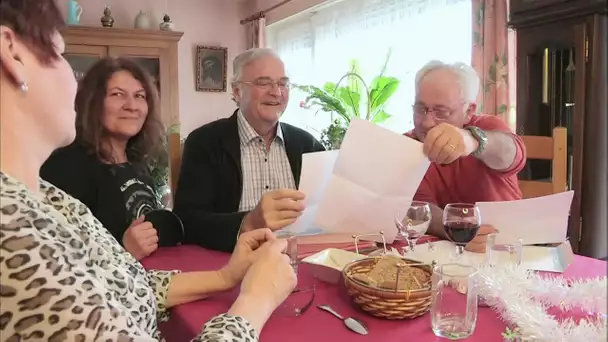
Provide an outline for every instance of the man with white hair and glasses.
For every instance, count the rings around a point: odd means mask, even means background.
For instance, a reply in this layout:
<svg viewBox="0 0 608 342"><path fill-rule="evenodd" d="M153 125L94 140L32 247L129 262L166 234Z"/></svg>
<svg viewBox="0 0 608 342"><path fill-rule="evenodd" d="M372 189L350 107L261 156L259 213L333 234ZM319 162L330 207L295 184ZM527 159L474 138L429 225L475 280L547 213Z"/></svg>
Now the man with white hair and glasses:
<svg viewBox="0 0 608 342"><path fill-rule="evenodd" d="M433 219L428 233L441 237L445 237L442 220L442 210L448 203L474 203L482 201L501 201L521 199L522 195L518 183L517 173L522 170L526 163L525 147L521 138L512 132L502 119L493 115L476 115L476 100L480 85L479 77L473 68L462 63L448 64L438 61L431 61L419 70L416 76L416 99L413 107L414 129L405 134L424 143L424 152L432 163L419 187L414 199L432 203ZM481 227L475 239L466 246L469 251L485 252L486 235L495 231L491 226L486 225Z"/></svg>
<svg viewBox="0 0 608 342"><path fill-rule="evenodd" d="M283 62L271 49L255 48L243 52L234 59L232 86L234 99L239 108L228 118L218 120L202 126L192 132L185 143L179 180L176 192L174 211L184 222L185 242L197 244L207 248L231 252L240 233L262 228L269 228L274 231L293 223L302 214L304 194L296 190L299 182L303 153L325 150L323 146L311 135L303 130L279 121L288 103L290 85Z"/></svg>

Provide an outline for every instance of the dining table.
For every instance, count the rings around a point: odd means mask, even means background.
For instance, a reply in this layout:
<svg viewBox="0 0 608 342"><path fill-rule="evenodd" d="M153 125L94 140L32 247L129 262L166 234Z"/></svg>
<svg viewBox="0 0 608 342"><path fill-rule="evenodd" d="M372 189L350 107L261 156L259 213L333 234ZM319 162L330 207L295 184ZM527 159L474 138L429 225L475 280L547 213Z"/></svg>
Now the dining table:
<svg viewBox="0 0 608 342"><path fill-rule="evenodd" d="M301 263L298 269L298 288L310 288L314 285L314 298L312 306L299 316L276 312L269 319L260 334L260 340L265 342L344 341L352 342L363 341L383 342L416 341L442 341L432 331L429 313L417 318L400 320L390 320L373 317L358 309L348 296L343 284L333 284L322 282L313 276L309 264ZM177 306L171 309L171 319L160 324L161 331L167 342L184 342L190 340L200 333L205 322L216 315L227 312L238 294L238 287L230 291L215 294L205 299ZM150 256L142 260L144 267L148 269L191 271L216 270L225 265L230 258L230 254L206 249L192 244L173 247L161 247ZM463 341L503 341L502 334L507 327L496 311L488 307L479 307L475 332ZM607 275L607 263L601 260L575 255L571 264L561 276L570 279L583 279ZM353 317L364 321L369 330L368 335L359 335L347 329L343 322L315 306L327 304L345 317Z"/></svg>

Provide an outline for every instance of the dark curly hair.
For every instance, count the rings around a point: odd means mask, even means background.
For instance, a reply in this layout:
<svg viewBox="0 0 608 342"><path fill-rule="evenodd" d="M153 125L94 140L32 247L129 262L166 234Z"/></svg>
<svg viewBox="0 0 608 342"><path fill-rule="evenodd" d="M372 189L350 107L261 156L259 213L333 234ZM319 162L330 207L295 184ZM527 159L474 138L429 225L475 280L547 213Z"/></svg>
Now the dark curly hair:
<svg viewBox="0 0 608 342"><path fill-rule="evenodd" d="M151 160L157 159L162 151L165 132L160 116L158 91L147 71L138 65L135 61L125 58L116 58L108 57L102 59L92 66L80 82L75 102L75 108L77 113L76 120L77 142L85 147L89 153L94 154L102 161L113 162L111 150L105 139L108 133L103 125L102 119L104 114L104 102L107 95L107 83L114 73L121 71L129 72L133 77L141 83L147 95L148 114L141 130L127 142L127 158L132 164L143 167Z"/></svg>
<svg viewBox="0 0 608 342"><path fill-rule="evenodd" d="M60 58L56 51L53 40L53 35L65 26L64 19L59 10L55 0L0 0L0 25L10 27L15 33L30 49L36 56L41 63L48 66L53 62Z"/></svg>

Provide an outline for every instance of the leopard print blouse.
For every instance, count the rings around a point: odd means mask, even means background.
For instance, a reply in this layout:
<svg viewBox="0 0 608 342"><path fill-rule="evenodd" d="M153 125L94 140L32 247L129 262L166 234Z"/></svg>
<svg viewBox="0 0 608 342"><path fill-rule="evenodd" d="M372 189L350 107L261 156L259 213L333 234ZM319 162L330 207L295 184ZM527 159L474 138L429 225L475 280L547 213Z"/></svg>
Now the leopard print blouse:
<svg viewBox="0 0 608 342"><path fill-rule="evenodd" d="M168 318L165 302L171 278L176 271L147 271L129 254L120 245L83 204L49 183L41 180L41 192L33 193L18 181L0 172L0 334L4 341L162 341L157 322ZM258 341L258 335L248 322L240 317L221 314L206 323L201 334L192 341L210 341Z"/></svg>

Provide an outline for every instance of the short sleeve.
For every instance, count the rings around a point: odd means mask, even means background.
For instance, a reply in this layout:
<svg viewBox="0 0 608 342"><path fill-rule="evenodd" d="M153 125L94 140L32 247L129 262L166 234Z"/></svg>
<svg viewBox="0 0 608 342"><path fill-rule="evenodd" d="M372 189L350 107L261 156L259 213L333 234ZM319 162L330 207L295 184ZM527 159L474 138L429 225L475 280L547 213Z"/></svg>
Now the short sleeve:
<svg viewBox="0 0 608 342"><path fill-rule="evenodd" d="M148 270L147 273L148 273L149 283L154 292L155 296L157 313L157 318L159 322L167 321L170 317L166 306L168 291L173 275L174 275L180 272L176 270L172 271Z"/></svg>
<svg viewBox="0 0 608 342"><path fill-rule="evenodd" d="M253 342L257 342L259 339L258 335L254 329L247 320L239 316L234 316L226 314L221 314L211 319L204 325L202 333L198 337L193 340L193 342L243 342L248 341Z"/></svg>

